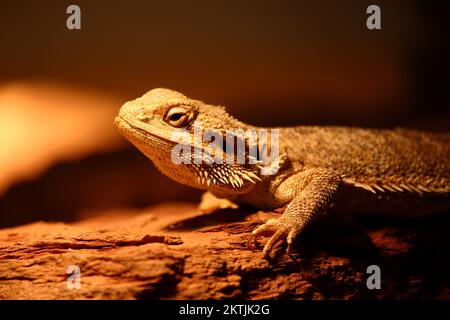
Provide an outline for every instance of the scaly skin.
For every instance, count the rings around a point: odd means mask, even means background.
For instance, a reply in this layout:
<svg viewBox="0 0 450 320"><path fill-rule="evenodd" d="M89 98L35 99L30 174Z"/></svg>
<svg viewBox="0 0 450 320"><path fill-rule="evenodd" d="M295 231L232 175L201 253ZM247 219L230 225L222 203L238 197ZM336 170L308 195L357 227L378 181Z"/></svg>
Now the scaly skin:
<svg viewBox="0 0 450 320"><path fill-rule="evenodd" d="M176 164L171 161L171 152L179 140L173 138L173 133L180 128L188 130L191 136L194 132L194 123L202 122L203 127L224 134L225 130L257 128L241 122L228 115L223 107L209 105L199 101L190 99L180 93L166 89L154 89L137 99L126 103L121 109L115 122L122 134L128 139L154 163L162 173L180 183L207 191L200 206L204 211L246 203L261 209L274 209L286 206L282 217L270 220L253 231L249 241L250 246L261 236L272 235L263 248L264 257L268 258L273 247L280 241L286 241L288 254L292 253L292 242L309 222L328 209L338 212L386 215L398 215L406 217L415 217L450 209L450 134L434 134L403 129L387 130L334 127L301 126L290 128L280 128L280 166L275 175L261 175L261 167L271 167L274 163L251 163L239 164L235 162L228 164ZM197 143L191 140L191 146L207 151L208 142ZM211 154L217 155L221 151L215 150ZM197 156L193 152L192 161Z"/></svg>

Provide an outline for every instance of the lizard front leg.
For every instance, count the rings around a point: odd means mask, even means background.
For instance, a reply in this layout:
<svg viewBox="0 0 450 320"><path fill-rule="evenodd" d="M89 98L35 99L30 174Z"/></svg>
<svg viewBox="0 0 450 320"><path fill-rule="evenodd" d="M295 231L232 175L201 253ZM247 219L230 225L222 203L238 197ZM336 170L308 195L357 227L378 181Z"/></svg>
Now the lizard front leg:
<svg viewBox="0 0 450 320"><path fill-rule="evenodd" d="M342 177L331 170L317 168L300 172L290 177L280 184L275 192L275 196L281 199L285 199L288 204L283 214L280 218L270 220L253 231L248 241L249 247L256 242L258 237L273 234L266 243L263 250L263 254L264 258L268 258L273 247L278 241L283 240L287 242L287 253L292 254L292 244L295 239L308 223L330 206L338 189L342 182Z"/></svg>

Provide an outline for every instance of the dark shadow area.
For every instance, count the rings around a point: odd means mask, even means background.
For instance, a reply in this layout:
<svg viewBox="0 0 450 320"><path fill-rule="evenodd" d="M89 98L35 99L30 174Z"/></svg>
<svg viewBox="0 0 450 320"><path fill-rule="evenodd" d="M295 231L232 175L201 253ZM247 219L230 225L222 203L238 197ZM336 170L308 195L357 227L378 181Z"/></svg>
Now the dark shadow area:
<svg viewBox="0 0 450 320"><path fill-rule="evenodd" d="M392 299L404 297L404 299L429 299L444 294L450 279L450 252L448 248L448 232L450 225L450 213L444 213L422 218L402 221L398 219L372 218L353 218L330 215L324 216L310 225L298 239L295 246L302 261L299 265L290 265L288 269L297 270L305 265L311 266L319 257L343 257L349 259L351 267L347 272L348 277L355 277L356 272L366 275L366 268L370 265L376 265L380 267L382 274L382 288L379 292L359 291L357 298L370 299L375 297ZM313 281L317 286L329 289L329 297L336 297L342 289L342 285L336 284L336 279L327 274L328 278L317 275L312 275ZM347 296L352 289L350 285L342 294ZM390 292L392 296L386 295L382 292ZM404 292L398 296L393 294L397 292ZM327 297L327 291L322 293Z"/></svg>
<svg viewBox="0 0 450 320"><path fill-rule="evenodd" d="M322 216L310 224L299 236L295 244L302 256L315 255L319 252L325 252L330 255L334 255L348 258L361 256L374 255L378 255L378 250L370 238L367 233L357 221L351 217L347 216L342 216L335 214L328 214Z"/></svg>
<svg viewBox="0 0 450 320"><path fill-rule="evenodd" d="M236 222L240 222L245 220L246 216L255 213L256 209L246 206L235 209L221 209L216 211L191 218L183 220L165 227L164 230L171 231L192 231L203 228L208 226L212 226L220 224L230 224Z"/></svg>
<svg viewBox="0 0 450 320"><path fill-rule="evenodd" d="M201 192L197 190L180 185L159 173L147 158L134 149L130 148L120 151L94 155L80 160L56 164L40 176L32 180L16 184L0 197L0 227L9 227L40 220L49 221L72 221L77 219L79 213L92 211L92 212L118 208L142 208L157 203L175 201L198 201Z"/></svg>

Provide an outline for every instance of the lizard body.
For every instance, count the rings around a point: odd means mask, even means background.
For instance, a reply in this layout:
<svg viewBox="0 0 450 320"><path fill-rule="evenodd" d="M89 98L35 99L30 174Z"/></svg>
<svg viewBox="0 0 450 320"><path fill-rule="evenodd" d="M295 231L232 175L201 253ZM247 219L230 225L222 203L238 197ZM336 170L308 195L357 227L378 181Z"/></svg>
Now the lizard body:
<svg viewBox="0 0 450 320"><path fill-rule="evenodd" d="M261 175L261 166L273 166L271 162L263 164L249 161L245 163L201 163L177 164L171 161L172 149L181 141L174 138L174 133L181 128L193 136L195 129L194 124L200 122L205 127L223 135L225 130L257 128L230 117L223 107L206 104L200 101L190 99L180 93L166 89L153 89L138 99L125 103L115 121L121 133L149 158L162 173L183 184L208 191L206 199L214 199L223 206L238 204L249 204L261 209L286 208L280 218L270 220L253 231L249 243L264 235L271 235L264 247L263 254L267 258L277 241L286 241L288 254L292 252L292 242L310 221L328 209L345 213L359 213L415 217L450 209L450 133L432 133L401 129L392 130L333 127L304 126L279 128L279 144L280 156L276 159L279 166L273 175ZM206 142L197 142L193 139L190 148L208 151ZM218 154L221 150L213 150L211 154ZM226 148L222 148L224 157L227 153ZM193 151L191 156L195 161L196 155Z"/></svg>

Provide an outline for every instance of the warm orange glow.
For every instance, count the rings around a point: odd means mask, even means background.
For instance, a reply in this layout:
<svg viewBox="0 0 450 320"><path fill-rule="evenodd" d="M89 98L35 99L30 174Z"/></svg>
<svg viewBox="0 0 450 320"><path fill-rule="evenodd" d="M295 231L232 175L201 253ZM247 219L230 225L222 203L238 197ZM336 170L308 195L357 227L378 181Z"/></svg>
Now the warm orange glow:
<svg viewBox="0 0 450 320"><path fill-rule="evenodd" d="M81 156L87 153L108 150L116 147L121 140L113 125L114 116L121 103L118 99L110 95L104 95L84 90L57 85L29 83L18 83L0 87L0 192L4 191L8 186L16 180L34 176L43 171L56 161L67 160Z"/></svg>

